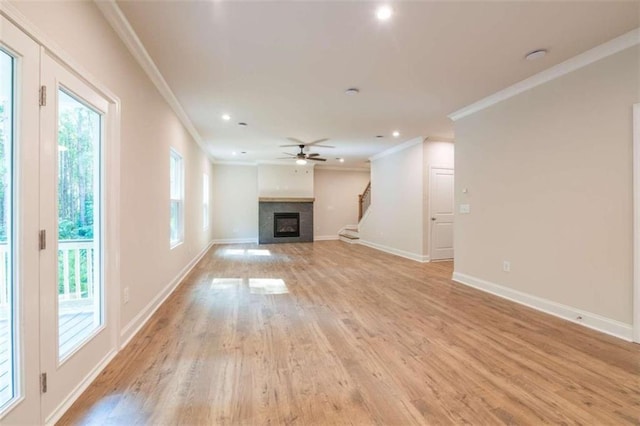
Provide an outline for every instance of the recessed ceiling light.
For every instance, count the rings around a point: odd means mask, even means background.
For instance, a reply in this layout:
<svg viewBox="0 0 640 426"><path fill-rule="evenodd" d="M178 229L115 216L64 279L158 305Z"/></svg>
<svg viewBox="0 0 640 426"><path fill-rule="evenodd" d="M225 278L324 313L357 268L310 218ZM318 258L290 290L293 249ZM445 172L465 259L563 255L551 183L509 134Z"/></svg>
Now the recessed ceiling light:
<svg viewBox="0 0 640 426"><path fill-rule="evenodd" d="M527 53L524 58L531 61L543 58L547 53L548 51L545 49L538 49Z"/></svg>
<svg viewBox="0 0 640 426"><path fill-rule="evenodd" d="M225 121L229 121L231 118L232 117L228 114L224 114L220 117Z"/></svg>
<svg viewBox="0 0 640 426"><path fill-rule="evenodd" d="M296 162L296 164L301 165L306 165L307 163L307 161L303 159L297 159Z"/></svg>
<svg viewBox="0 0 640 426"><path fill-rule="evenodd" d="M345 94L350 96L359 94L359 89L355 88L347 88L349 89L345 90Z"/></svg>
<svg viewBox="0 0 640 426"><path fill-rule="evenodd" d="M337 158L337 159L340 163L344 163L345 159L344 161L344 158Z"/></svg>
<svg viewBox="0 0 640 426"><path fill-rule="evenodd" d="M392 15L392 11L391 7L387 5L383 5L383 6L378 7L376 11L376 17L381 21L385 21L389 19Z"/></svg>
<svg viewBox="0 0 640 426"><path fill-rule="evenodd" d="M235 152L232 152L232 155L235 156L237 155L237 152L233 151Z"/></svg>
<svg viewBox="0 0 640 426"><path fill-rule="evenodd" d="M396 130L397 131L393 131L392 135L394 136L392 137L398 137L400 136L400 132Z"/></svg>
<svg viewBox="0 0 640 426"><path fill-rule="evenodd" d="M239 121L238 126L245 127L248 125L246 122L240 122Z"/></svg>

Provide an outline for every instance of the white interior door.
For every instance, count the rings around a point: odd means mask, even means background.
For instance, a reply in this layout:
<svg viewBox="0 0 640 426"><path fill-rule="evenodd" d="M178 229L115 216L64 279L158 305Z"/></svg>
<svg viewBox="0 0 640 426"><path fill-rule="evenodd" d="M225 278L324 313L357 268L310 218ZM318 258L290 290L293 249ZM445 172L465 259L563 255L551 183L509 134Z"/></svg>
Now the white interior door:
<svg viewBox="0 0 640 426"><path fill-rule="evenodd" d="M42 394L42 419L48 423L66 409L65 403L78 385L89 379L94 371L115 349L113 315L109 315L108 302L112 297L105 284L105 220L104 168L109 102L66 68L44 53L41 62L41 84L45 86L47 95L46 105L41 107L40 144L40 225L47 233L47 247L41 252L40 269L40 301L41 369L47 378L47 392Z"/></svg>
<svg viewBox="0 0 640 426"><path fill-rule="evenodd" d="M429 200L430 206L430 237L431 242L430 246L430 260L437 260L452 259L454 254L453 241L454 209L454 173L453 169L447 168L430 168L430 196Z"/></svg>
<svg viewBox="0 0 640 426"><path fill-rule="evenodd" d="M0 424L26 424L31 425L40 423L38 309L38 277L39 259L38 236L38 101L39 73L39 46L4 17L0 15Z"/></svg>

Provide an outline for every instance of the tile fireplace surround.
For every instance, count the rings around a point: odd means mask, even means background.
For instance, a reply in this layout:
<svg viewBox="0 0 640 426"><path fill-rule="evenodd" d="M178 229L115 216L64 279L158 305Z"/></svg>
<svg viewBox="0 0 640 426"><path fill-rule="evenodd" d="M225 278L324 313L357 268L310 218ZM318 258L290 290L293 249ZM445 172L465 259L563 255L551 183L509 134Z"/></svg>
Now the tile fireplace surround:
<svg viewBox="0 0 640 426"><path fill-rule="evenodd" d="M300 242L313 242L313 208L314 198L259 197L259 244L285 243ZM299 237L274 237L274 213L299 213Z"/></svg>

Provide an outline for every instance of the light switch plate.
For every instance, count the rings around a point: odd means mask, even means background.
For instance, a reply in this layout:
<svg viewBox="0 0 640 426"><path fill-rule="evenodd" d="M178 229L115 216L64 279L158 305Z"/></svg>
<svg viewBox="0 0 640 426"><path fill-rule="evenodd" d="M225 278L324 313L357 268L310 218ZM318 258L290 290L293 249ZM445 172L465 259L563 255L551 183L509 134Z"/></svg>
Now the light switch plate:
<svg viewBox="0 0 640 426"><path fill-rule="evenodd" d="M459 208L459 212L462 214L469 214L470 212L470 205L468 204L460 204Z"/></svg>

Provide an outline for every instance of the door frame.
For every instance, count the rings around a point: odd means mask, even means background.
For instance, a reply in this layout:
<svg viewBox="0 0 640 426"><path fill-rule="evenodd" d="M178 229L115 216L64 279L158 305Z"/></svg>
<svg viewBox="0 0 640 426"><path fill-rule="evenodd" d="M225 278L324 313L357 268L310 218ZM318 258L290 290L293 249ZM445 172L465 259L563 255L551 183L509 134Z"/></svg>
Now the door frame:
<svg viewBox="0 0 640 426"><path fill-rule="evenodd" d="M446 261L451 260L454 258L448 259L433 259L433 222L431 219L433 216L433 184L432 179L433 171L438 169L449 170L454 174L454 180L455 178L455 170L453 166L449 165L430 165L428 175L428 215L427 219L429 224L427 228L428 247L429 261ZM455 186L454 189L454 204L453 208L454 218L453 227L455 227ZM455 246L454 248L454 255L455 253Z"/></svg>
<svg viewBox="0 0 640 426"><path fill-rule="evenodd" d="M640 103L633 105L633 191L634 195L633 222L634 235L633 262L634 266L633 283L633 341L640 343Z"/></svg>
<svg viewBox="0 0 640 426"><path fill-rule="evenodd" d="M117 332L117 314L112 305L118 305L119 298L114 296L114 283L108 259L113 243L113 234L111 230L111 219L118 216L118 211L109 208L110 197L114 191L108 191L112 153L108 152L112 139L111 114L113 114L112 103L77 73L41 47L40 64L40 83L47 88L47 103L40 108L40 209L40 227L47 230L51 241L40 257L40 342L41 346L40 369L49 376L49 391L40 398L42 419L45 424L54 423L67 409L79 394L78 390L89 384L108 360L112 359L118 349ZM93 330L84 342L60 359L58 352L58 310L56 285L58 265L57 258L58 229L56 179L58 167L58 136L57 131L59 89L67 91L75 99L102 115L101 142L99 151L100 201L96 205L101 217L95 238L100 245L100 291L105 309L102 324Z"/></svg>
<svg viewBox="0 0 640 426"><path fill-rule="evenodd" d="M39 251L37 242L39 215L39 176L26 166L39 162L39 108L37 103L39 79L39 45L4 15L0 15L3 40L0 47L15 59L14 68L18 75L13 84L13 116L14 128L12 146L13 167L12 174L12 208L13 224L12 253L13 317L16 321L12 328L19 338L12 340L15 356L13 369L19 373L14 379L15 390L19 393L4 408L0 416L0 423L19 421L35 422L40 420L39 358L40 354L39 323L39 299L31 296L35 292L39 292ZM25 237L30 235L34 236L33 240Z"/></svg>

